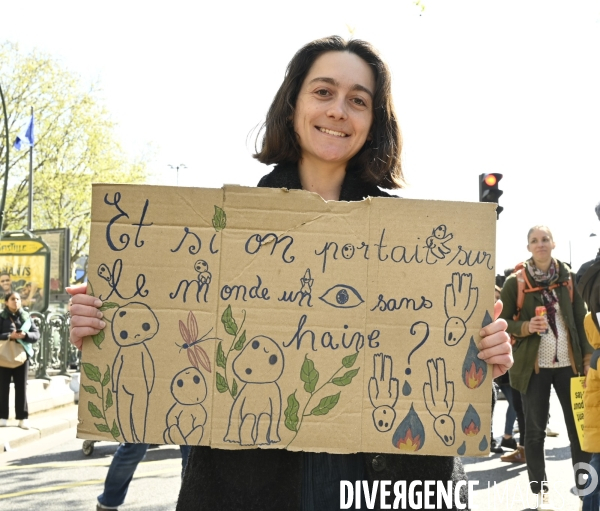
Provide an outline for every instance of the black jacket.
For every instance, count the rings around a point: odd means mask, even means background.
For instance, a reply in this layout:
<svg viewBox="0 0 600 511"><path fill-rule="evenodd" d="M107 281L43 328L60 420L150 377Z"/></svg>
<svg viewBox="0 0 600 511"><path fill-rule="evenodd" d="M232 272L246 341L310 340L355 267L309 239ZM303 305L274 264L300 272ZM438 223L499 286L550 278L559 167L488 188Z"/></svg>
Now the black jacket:
<svg viewBox="0 0 600 511"><path fill-rule="evenodd" d="M311 463L311 453L292 452L281 449L261 450L223 450L206 447L192 447L182 484L177 507L177 511L301 511L304 463ZM459 481L467 479L460 459L452 457L362 453L364 468L369 480L406 481L408 487L413 480ZM364 182L356 172L348 171L344 180L340 196L340 201L358 201L368 197L391 197L375 185ZM301 189L297 165L280 165L260 180L258 187ZM466 502L466 488L462 487L461 499ZM316 506L313 511L333 511ZM339 482L332 491L339 496ZM365 510L364 499L360 499Z"/></svg>

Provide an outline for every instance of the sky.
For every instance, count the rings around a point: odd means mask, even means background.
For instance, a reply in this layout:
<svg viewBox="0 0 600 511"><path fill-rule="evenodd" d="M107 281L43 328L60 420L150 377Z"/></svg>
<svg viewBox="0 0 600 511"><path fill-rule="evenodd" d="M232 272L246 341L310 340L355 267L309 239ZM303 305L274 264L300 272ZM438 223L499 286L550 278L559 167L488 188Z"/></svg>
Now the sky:
<svg viewBox="0 0 600 511"><path fill-rule="evenodd" d="M35 48L49 54L86 83L99 82L102 100L117 125L117 135L131 157L150 153L151 183L215 188L227 183L254 186L269 169L252 159L254 138L293 54L310 40L334 34L368 40L378 49L392 70L394 102L404 137L403 168L409 187L396 192L404 198L477 202L479 173L503 173L501 204L504 208L497 223L497 273L527 258L526 238L529 227L543 223L551 228L556 242L555 256L576 268L594 256L600 244L600 223L593 210L600 197L600 0L515 0L491 1L435 0L353 1L292 2L272 1L220 2L109 0L98 2L29 0L26 12L18 2L4 2L0 23L0 39L16 42L24 52Z"/></svg>

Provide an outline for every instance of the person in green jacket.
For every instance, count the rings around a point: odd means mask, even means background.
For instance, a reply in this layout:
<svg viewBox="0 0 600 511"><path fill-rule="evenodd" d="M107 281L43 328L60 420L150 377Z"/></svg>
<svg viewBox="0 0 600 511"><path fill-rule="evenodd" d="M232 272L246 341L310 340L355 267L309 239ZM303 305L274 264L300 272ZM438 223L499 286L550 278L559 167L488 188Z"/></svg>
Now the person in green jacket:
<svg viewBox="0 0 600 511"><path fill-rule="evenodd" d="M534 226L529 230L527 249L533 256L524 263L524 269L518 274L511 275L506 281L500 296L505 307L500 315L508 324L507 332L516 340L513 347L514 365L509 371L511 386L522 394L526 429L525 451L531 490L538 495L539 509L546 510L555 509L549 504L547 480L545 469L544 446L551 388L554 387L564 413L570 444L573 465L582 462L589 463L590 455L581 450L571 407L570 390L570 380L573 376L587 374L593 349L587 340L583 323L587 308L580 295L574 290L571 296L567 283L575 284L569 266L551 257L555 245L550 229L545 226ZM517 308L518 278L528 279L525 286L539 289L525 294L522 308L517 320ZM546 306L546 316L536 316L536 309L540 306Z"/></svg>

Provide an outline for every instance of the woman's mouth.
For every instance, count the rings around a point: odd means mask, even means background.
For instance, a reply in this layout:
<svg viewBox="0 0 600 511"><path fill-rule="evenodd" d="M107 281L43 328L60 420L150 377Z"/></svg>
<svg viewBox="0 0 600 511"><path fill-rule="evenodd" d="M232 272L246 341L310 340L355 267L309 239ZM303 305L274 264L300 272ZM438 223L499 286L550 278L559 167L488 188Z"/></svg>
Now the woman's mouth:
<svg viewBox="0 0 600 511"><path fill-rule="evenodd" d="M341 138L349 136L348 135L342 132L331 130L326 128L318 127L316 128L323 133L339 137Z"/></svg>

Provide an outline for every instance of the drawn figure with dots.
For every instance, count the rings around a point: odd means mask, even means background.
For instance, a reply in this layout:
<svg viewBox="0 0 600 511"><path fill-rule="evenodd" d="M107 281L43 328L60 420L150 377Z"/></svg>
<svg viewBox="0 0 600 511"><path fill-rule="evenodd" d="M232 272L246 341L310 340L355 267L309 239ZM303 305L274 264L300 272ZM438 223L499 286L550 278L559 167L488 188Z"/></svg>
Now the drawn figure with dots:
<svg viewBox="0 0 600 511"><path fill-rule="evenodd" d="M392 376L393 363L391 357L382 353L378 353L373 356L374 366L373 377L370 378L368 390L371 403L375 408L372 414L375 427L379 432L387 432L392 428L396 415L394 408L396 404L399 394L399 381Z"/></svg>
<svg viewBox="0 0 600 511"><path fill-rule="evenodd" d="M116 397L117 417L124 442L141 443L145 442L145 434L149 396L154 384L155 372L153 359L145 343L151 339L158 333L159 323L155 314L147 305L139 302L131 302L116 309L111 327L112 335L119 349L112 368L113 391Z"/></svg>
<svg viewBox="0 0 600 511"><path fill-rule="evenodd" d="M199 260L195 262L194 267L195 271L198 272L198 281L202 284L210 284L212 277L211 273L209 272L208 263L203 260Z"/></svg>
<svg viewBox="0 0 600 511"><path fill-rule="evenodd" d="M241 352L233 362L233 371L236 377L245 384L236 397L231 409L228 427L224 441L246 445L266 445L280 442L279 425L281 414L281 392L277 382L284 369L284 357L281 348L271 339L265 336L256 336L246 344Z"/></svg>
<svg viewBox="0 0 600 511"><path fill-rule="evenodd" d="M167 414L166 427L163 436L165 442L180 445L199 445L202 439L207 418L207 413L202 403L207 395L207 385L204 375L195 367L188 367L176 374L171 383L171 393L176 401Z"/></svg>

